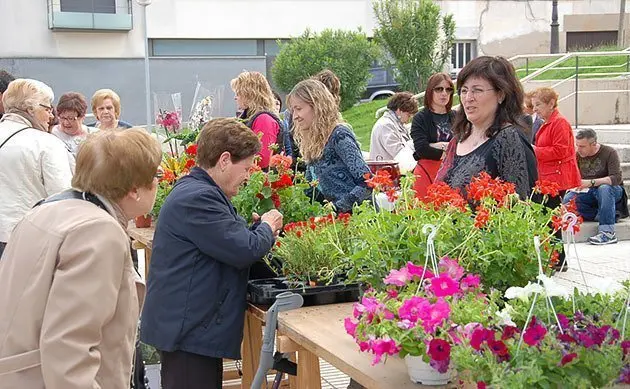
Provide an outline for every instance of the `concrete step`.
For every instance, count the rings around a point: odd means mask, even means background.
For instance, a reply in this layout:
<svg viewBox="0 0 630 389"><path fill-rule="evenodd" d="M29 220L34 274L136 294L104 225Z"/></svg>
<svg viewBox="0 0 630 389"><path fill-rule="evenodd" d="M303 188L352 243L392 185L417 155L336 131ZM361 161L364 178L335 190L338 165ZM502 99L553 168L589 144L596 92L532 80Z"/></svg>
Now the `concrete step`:
<svg viewBox="0 0 630 389"><path fill-rule="evenodd" d="M580 232L577 233L575 238L577 243L587 242L589 237L596 235L598 231L598 222L584 222L580 228ZM630 218L625 218L618 221L615 226L615 232L619 241L626 240L630 240Z"/></svg>
<svg viewBox="0 0 630 389"><path fill-rule="evenodd" d="M617 151L620 160L622 163L625 162L630 162L630 144L610 143L604 143L612 147Z"/></svg>
<svg viewBox="0 0 630 389"><path fill-rule="evenodd" d="M598 142L605 144L615 143L616 144L630 144L630 129L599 129L595 130L597 134ZM574 130L574 134L576 134L578 130ZM591 128L586 126L580 128Z"/></svg>
<svg viewBox="0 0 630 389"><path fill-rule="evenodd" d="M630 177L626 178L628 179L624 179L623 184L623 185L628 196L630 196Z"/></svg>

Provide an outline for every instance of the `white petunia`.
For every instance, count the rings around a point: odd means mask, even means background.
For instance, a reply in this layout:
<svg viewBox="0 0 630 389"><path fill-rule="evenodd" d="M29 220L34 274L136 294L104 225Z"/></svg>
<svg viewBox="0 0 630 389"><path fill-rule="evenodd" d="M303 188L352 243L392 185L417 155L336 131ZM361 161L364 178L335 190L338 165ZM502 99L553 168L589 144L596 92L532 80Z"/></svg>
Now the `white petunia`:
<svg viewBox="0 0 630 389"><path fill-rule="evenodd" d="M506 304L504 308L500 311L497 311L496 315L500 320L498 324L502 326L516 326L516 325L512 320L511 315L514 311L512 307L508 304Z"/></svg>
<svg viewBox="0 0 630 389"><path fill-rule="evenodd" d="M564 299L568 299L570 295L567 289L559 284L551 278L543 274L537 276L538 280L542 281L544 288L545 295L551 297L563 297Z"/></svg>
<svg viewBox="0 0 630 389"><path fill-rule="evenodd" d="M536 283L529 282L525 287L512 287L508 288L504 294L506 298L511 299L518 298L523 301L527 302L529 300L529 296L534 293L541 293L544 291L543 287Z"/></svg>

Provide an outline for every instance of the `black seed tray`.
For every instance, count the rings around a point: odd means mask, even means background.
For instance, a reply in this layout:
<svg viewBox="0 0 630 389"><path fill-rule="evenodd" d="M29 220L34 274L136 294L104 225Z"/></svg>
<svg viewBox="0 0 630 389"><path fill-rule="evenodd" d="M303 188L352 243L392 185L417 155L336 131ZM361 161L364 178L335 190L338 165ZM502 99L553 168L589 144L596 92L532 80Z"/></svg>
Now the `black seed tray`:
<svg viewBox="0 0 630 389"><path fill-rule="evenodd" d="M354 302L359 300L360 290L359 284L336 284L324 286L318 286L290 287L285 278L269 278L267 279L250 280L248 284L248 290L247 297L249 302L260 305L272 305L275 301L276 296L281 293L289 291L303 296L304 300L303 306L308 306L323 305L347 302Z"/></svg>

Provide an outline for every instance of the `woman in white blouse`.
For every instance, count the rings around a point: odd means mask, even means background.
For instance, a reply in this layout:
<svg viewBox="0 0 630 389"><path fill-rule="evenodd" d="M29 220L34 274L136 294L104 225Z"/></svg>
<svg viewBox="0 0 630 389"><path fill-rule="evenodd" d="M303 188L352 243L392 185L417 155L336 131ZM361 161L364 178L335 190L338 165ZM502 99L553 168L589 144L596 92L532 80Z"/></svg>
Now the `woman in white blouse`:
<svg viewBox="0 0 630 389"><path fill-rule="evenodd" d="M40 81L28 79L16 79L10 83L2 98L5 114L0 121L0 200L0 257L3 251L11 231L20 219L40 200L71 186L73 158L61 140L48 133L48 122L52 115L52 103L54 96L52 89Z"/></svg>

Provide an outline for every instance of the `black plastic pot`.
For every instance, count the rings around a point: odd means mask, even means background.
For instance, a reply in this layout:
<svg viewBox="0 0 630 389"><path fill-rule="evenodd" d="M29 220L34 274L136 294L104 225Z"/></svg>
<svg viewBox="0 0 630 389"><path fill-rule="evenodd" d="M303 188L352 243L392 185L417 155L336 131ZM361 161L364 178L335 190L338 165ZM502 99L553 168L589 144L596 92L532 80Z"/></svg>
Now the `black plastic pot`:
<svg viewBox="0 0 630 389"><path fill-rule="evenodd" d="M293 286L288 283L285 278L271 278L267 279L250 280L248 284L248 291L247 295L248 301L254 304L265 305L270 305L274 303L277 295L283 292L289 291L303 296L304 300L304 306L310 306L331 304L358 301L360 290L359 284L336 284L324 286Z"/></svg>

